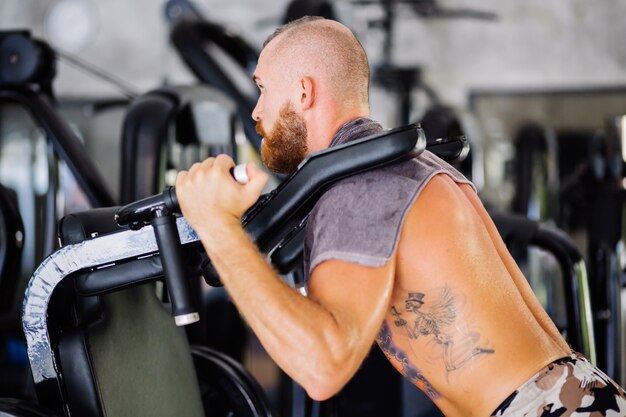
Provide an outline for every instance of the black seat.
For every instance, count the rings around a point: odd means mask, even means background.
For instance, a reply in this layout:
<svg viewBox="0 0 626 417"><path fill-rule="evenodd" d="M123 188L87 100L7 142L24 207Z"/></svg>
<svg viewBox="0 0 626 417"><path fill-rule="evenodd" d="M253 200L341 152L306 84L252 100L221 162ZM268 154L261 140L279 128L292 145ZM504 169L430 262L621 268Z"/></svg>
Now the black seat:
<svg viewBox="0 0 626 417"><path fill-rule="evenodd" d="M239 364L226 361L215 350L194 348L192 358L186 332L175 325L157 292L154 281L163 279L162 259L157 255L116 264L114 268L104 268L73 274L73 287L64 298L73 300L76 319L66 328L61 327L62 335L59 340L59 359L62 364L69 408L82 416L114 416L225 415L234 410L241 416L271 415L262 390L255 388L253 380ZM127 203L156 193L162 186L165 169L162 163L170 140L171 127L175 128L177 143L182 137L189 144L202 142L194 128L191 105L194 100L210 101L226 108L225 113L232 113L229 102L207 86L193 89L167 87L152 91L133 100L124 122L123 136L121 200ZM65 216L60 223L60 239L63 246L81 242L94 235L103 235L121 230L114 221L117 206ZM185 252L188 276L199 278L200 259L197 251L189 250ZM234 136L221 139L228 145L234 145ZM197 379L194 364L201 370ZM214 386L218 381L223 387Z"/></svg>
<svg viewBox="0 0 626 417"><path fill-rule="evenodd" d="M58 355L67 396L65 400L72 414L88 417L135 416L226 416L235 411L236 415L254 417L271 415L268 403L259 387L239 364L208 348L190 348L184 329L175 326L167 306L159 299L153 280L163 277L159 256L153 256L132 261L112 269L116 273L109 273L106 268L74 274L71 278L71 288L62 289L56 296L64 306L73 305L72 319L59 324ZM119 230L113 219L117 207L68 215L60 224L61 242L66 245L83 241L94 233L101 235ZM187 264L199 266L199 259L190 251ZM57 301L55 311L63 310ZM125 280L124 286L116 284Z"/></svg>
<svg viewBox="0 0 626 417"><path fill-rule="evenodd" d="M184 331L174 325L167 310L158 298L153 284L139 285L112 293L100 294L90 286L90 282L106 281L105 277L96 275L98 271L76 274L72 277L75 291L71 287L55 297L62 297L64 305L73 304L75 319L67 323L63 320L59 327L62 333L58 341L58 353L63 373L67 396L66 400L73 415L89 417L122 416L170 416L175 415L204 416L193 364ZM60 224L60 241L64 245L80 242L95 234L106 234L119 229L114 220L115 207L66 216ZM129 266L137 276L153 276L151 258L144 258ZM119 278L122 274L118 272L111 278Z"/></svg>

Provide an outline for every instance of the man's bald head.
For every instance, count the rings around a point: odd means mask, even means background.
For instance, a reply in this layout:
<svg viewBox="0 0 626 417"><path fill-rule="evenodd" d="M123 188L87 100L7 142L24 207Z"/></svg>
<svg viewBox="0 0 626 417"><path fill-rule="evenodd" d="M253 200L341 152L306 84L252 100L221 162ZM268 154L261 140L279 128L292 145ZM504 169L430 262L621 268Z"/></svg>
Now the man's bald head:
<svg viewBox="0 0 626 417"><path fill-rule="evenodd" d="M369 66L366 54L361 44L350 30L338 22L318 17L311 17L307 16L289 23L278 28L268 38L263 45L264 51L270 52L274 68L282 69L287 77L311 76L323 82L336 100L348 104L352 101L356 100L363 104L368 104L369 77Z"/></svg>

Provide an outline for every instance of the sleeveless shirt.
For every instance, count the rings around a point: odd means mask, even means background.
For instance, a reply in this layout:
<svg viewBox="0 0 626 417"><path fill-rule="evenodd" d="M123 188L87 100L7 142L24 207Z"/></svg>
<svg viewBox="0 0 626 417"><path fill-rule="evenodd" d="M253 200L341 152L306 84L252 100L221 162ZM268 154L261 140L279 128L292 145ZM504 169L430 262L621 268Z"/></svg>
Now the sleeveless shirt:
<svg viewBox="0 0 626 417"><path fill-rule="evenodd" d="M417 157L355 175L339 181L329 188L318 201L309 215L305 231L304 254L304 270L306 282L315 267L324 261L334 259L371 267L383 267L393 255L397 245L404 220L409 210L429 181L437 174L446 174L456 182L469 184L475 189L472 183L452 166L426 150ZM330 147L335 146L382 131L382 126L368 118L359 118L348 122L339 129L331 142Z"/></svg>

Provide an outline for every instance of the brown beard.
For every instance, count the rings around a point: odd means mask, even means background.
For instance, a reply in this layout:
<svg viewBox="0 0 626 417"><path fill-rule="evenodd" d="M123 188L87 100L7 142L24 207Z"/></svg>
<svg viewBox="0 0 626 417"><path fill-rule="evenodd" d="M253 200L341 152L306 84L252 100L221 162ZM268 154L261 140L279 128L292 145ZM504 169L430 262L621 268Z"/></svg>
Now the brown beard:
<svg viewBox="0 0 626 417"><path fill-rule="evenodd" d="M264 130L259 120L256 125L256 131L264 138L261 147L261 159L268 169L277 173L288 174L292 173L307 155L307 129L303 118L296 113L290 101L281 108L278 119L273 128L269 133Z"/></svg>

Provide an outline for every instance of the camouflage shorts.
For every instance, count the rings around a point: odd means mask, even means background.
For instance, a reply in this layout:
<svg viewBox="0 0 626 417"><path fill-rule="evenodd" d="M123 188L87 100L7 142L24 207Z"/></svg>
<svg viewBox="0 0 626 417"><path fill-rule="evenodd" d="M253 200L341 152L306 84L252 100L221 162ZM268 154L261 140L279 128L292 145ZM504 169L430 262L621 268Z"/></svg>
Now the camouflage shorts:
<svg viewBox="0 0 626 417"><path fill-rule="evenodd" d="M626 395L623 389L581 355L573 354L567 357L557 360L545 367L531 378L503 402L492 415L497 417L520 416L536 417L543 416L587 416L591 417L600 416L626 416Z"/></svg>

